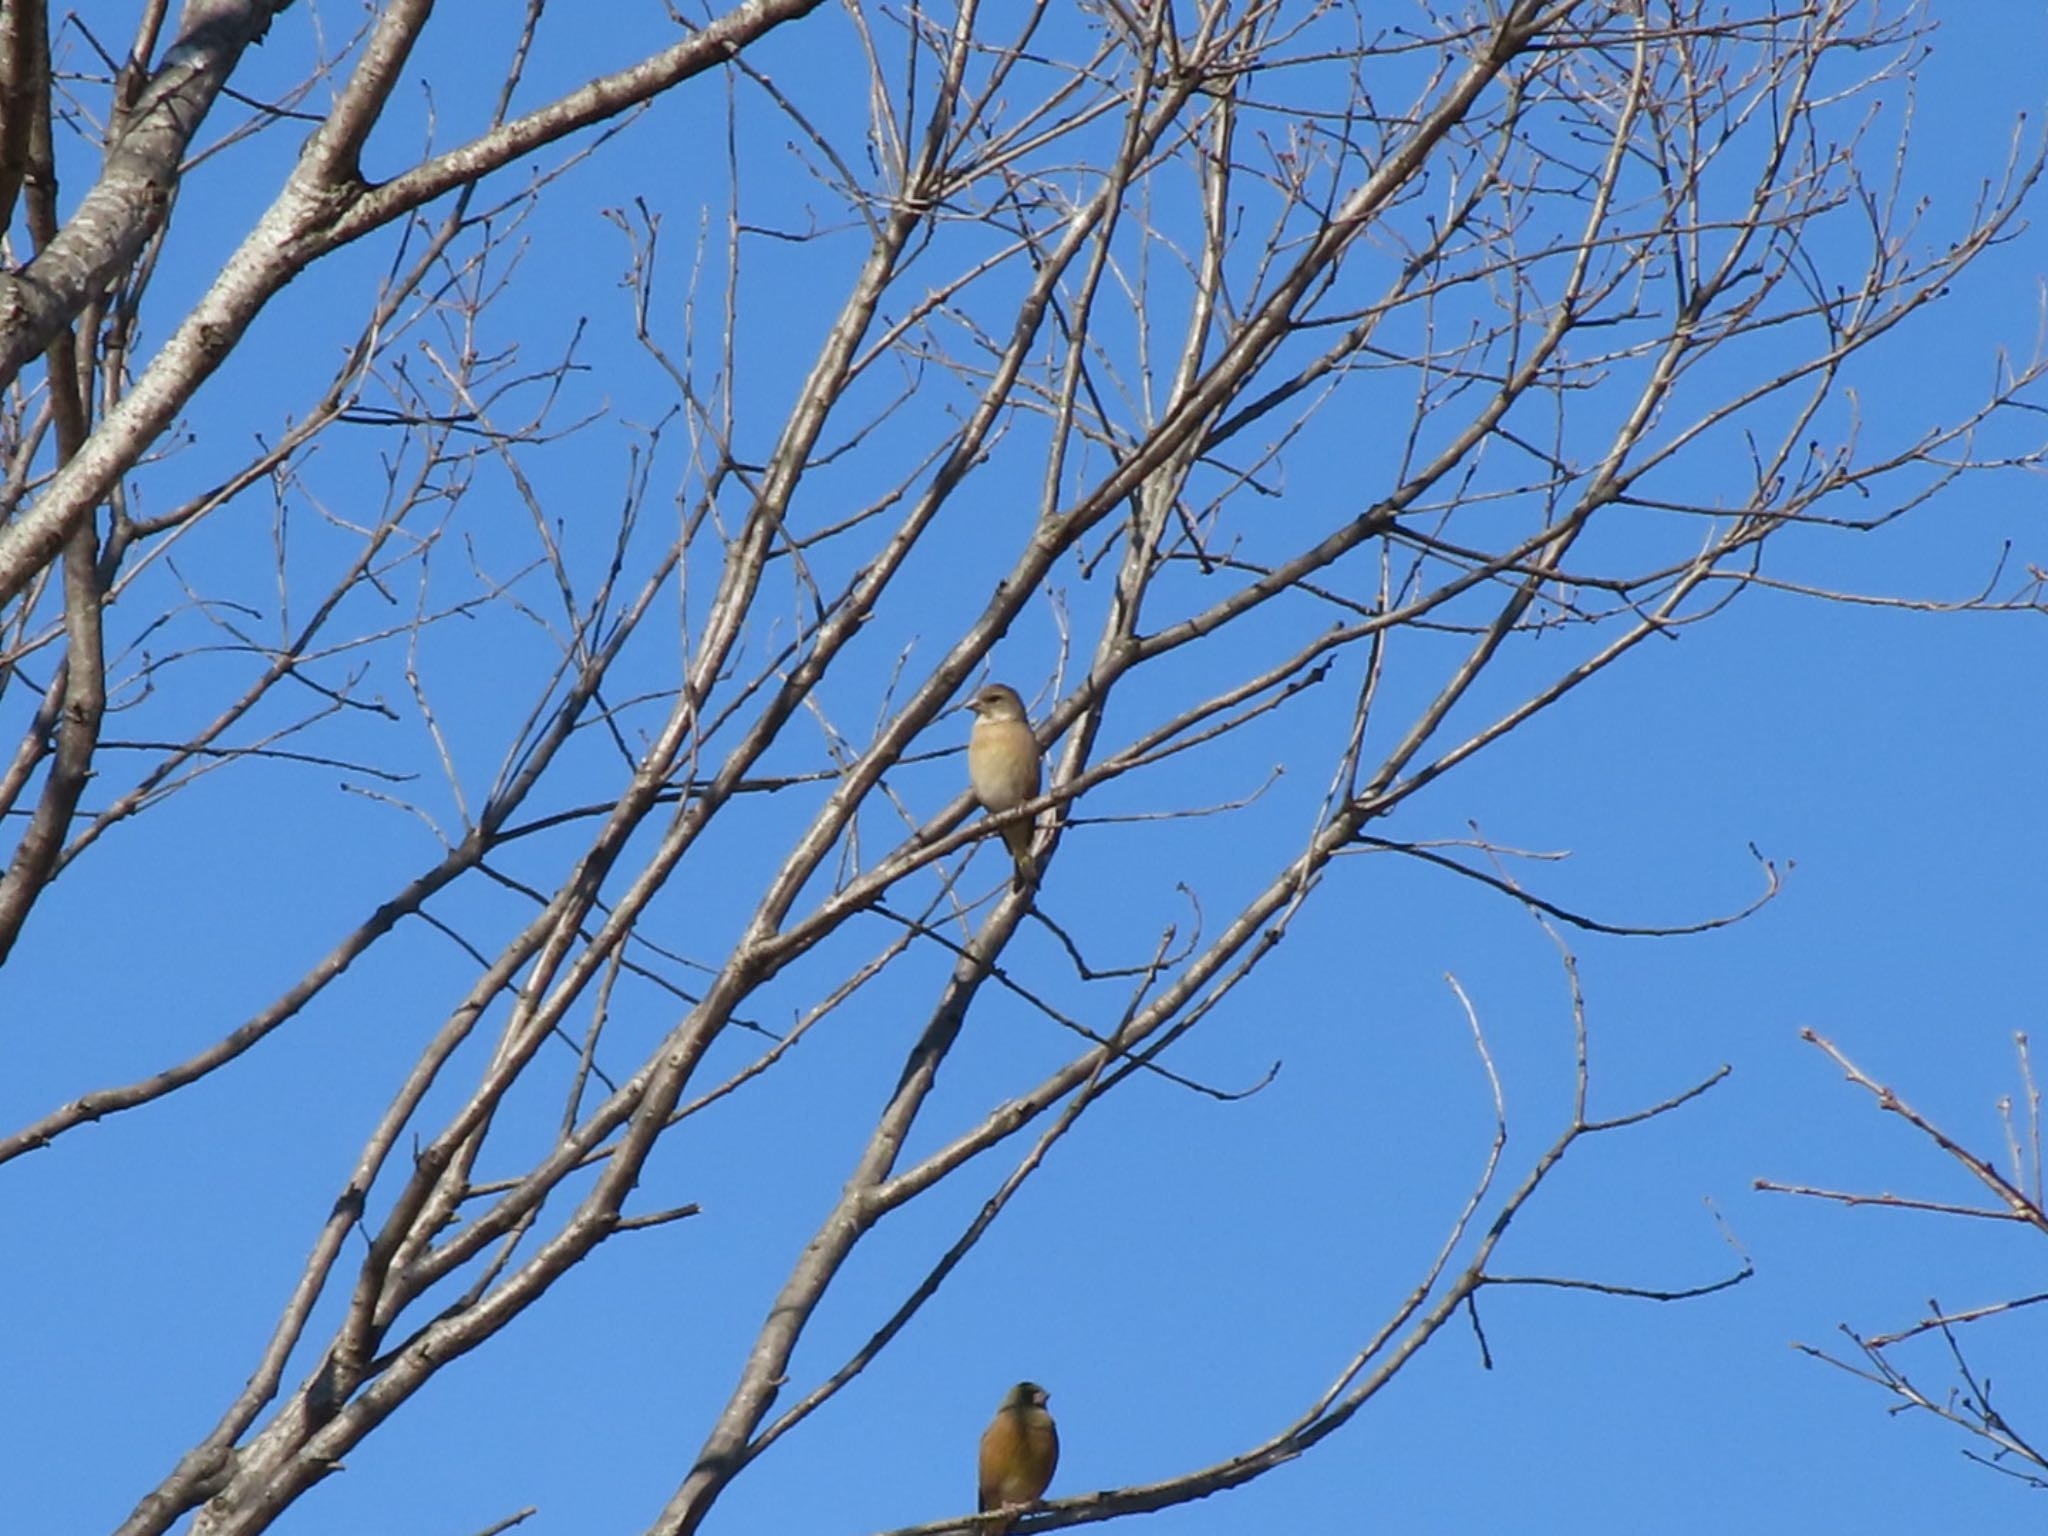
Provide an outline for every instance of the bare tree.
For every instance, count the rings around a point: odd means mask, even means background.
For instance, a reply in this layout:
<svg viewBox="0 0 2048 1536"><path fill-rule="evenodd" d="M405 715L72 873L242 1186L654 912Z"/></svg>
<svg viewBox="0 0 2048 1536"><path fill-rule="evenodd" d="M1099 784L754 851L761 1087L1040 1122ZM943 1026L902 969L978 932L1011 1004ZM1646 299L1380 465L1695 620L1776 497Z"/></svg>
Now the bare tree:
<svg viewBox="0 0 2048 1536"><path fill-rule="evenodd" d="M1807 590L1765 568L1765 547L1790 532L1877 529L1968 475L2040 461L2007 422L2037 400L2042 365L2000 366L1989 390L1892 441L1861 427L1853 390L1888 341L2013 229L2043 161L2020 140L1966 213L1939 227L1901 197L1904 127L1868 106L1917 59L1920 17L1842 0L1495 0L1385 22L1379 6L1269 0L929 9L769 0L670 24L629 66L525 106L554 18L535 0L502 47L503 85L469 128L401 103L409 55L451 16L388 0L343 40L306 26L296 84L264 101L234 86L282 4L192 0L168 47L163 6L144 5L125 56L34 0L4 13L5 193L18 263L5 284L0 680L17 750L0 783L14 848L0 896L0 953L37 940L37 906L77 859L119 860L135 820L203 778L333 768L391 809L390 884L322 958L198 1051L0 1130L2 1163L226 1071L409 931L431 931L464 959L464 986L411 998L418 1048L344 1175L249 1382L120 1529L260 1531L407 1404L613 1240L696 1212L631 1205L657 1146L874 1000L921 1021L827 1216L790 1260L742 1371L651 1530L694 1531L735 1476L841 1390L912 1321L1069 1128L1139 1074L1228 1100L1164 1058L1252 977L1290 964L1280 942L1307 903L1341 901L1389 854L1424 860L1568 926L1670 932L1564 909L1463 828L1395 840L1383 820L1647 643L1732 614L1750 589ZM1052 1501L1029 1530L1160 1508L1250 1480L1320 1444L1491 1285L1570 1285L1675 1299L1741 1275L1645 1286L1508 1272L1497 1260L1511 1222L1580 1143L1676 1109L1713 1077L1651 1106L1596 1114L1577 981L1574 1107L1519 1170L1497 1137L1411 1293L1273 1438L1159 1483ZM676 213L647 200L614 215L630 261L623 308L592 322L629 332L640 360L589 392L580 326L541 357L520 243L561 178L665 94L717 104L724 140L691 139ZM856 1249L898 1210L977 1178L987 1203L837 1369L794 1375L796 1345ZM957 704L1009 636L1035 636L1038 674L1019 681L1049 755L1047 792L991 825L959 785ZM933 1124L932 1089L992 989L1027 1006L1070 1047L964 1125ZM288 174L191 303L152 303L198 189L310 120ZM340 362L305 398L204 387L311 285L298 351ZM1145 866L1132 851L1157 819L1253 827L1251 887L1214 865ZM1157 940L1110 955L1062 922L1062 874L1113 877ZM972 852L1017 821L1035 825L1040 884L972 886ZM842 67L777 75L770 45L794 33ZM1998 578L1970 608L2031 607L2036 586ZM57 169L91 155L90 189L65 212ZM400 869L423 825L434 854Z"/></svg>
<svg viewBox="0 0 2048 1536"><path fill-rule="evenodd" d="M1900 1411L1919 1411L1964 1429L1985 1447L1965 1449L1965 1456L2037 1488L2048 1489L2048 1453L2023 1412L2012 1418L2009 1400L1994 1390L1996 1379L1970 1358L1961 1341L1963 1330L2012 1318L2048 1300L2048 1293L2036 1292L1951 1309L1930 1297L1926 1316L1903 1327L1871 1335L1840 1325L1851 1350L1848 1359L1811 1345L1797 1345L1802 1352L1884 1389ZM2026 1034L2016 1036L2021 1095L2017 1113L2009 1095L1998 1102L2004 1142L2000 1154L1980 1155L1852 1062L1834 1043L1807 1029L1801 1034L1842 1069L1848 1081L1868 1092L1877 1108L1900 1119L1990 1197L1984 1202L1877 1192L1865 1193L1759 1179L1757 1188L1822 1201L2032 1228L2036 1234L2048 1234L2048 1200L2044 1200L2042 1173L2042 1105ZM1929 1386L1927 1374L1909 1361L1916 1340L1924 1350L1939 1340L1943 1386Z"/></svg>

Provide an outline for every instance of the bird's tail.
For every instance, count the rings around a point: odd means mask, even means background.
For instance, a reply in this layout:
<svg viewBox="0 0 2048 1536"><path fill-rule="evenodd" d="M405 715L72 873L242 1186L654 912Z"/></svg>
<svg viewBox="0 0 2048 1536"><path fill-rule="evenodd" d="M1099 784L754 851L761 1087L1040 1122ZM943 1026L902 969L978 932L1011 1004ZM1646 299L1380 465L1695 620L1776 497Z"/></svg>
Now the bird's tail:
<svg viewBox="0 0 2048 1536"><path fill-rule="evenodd" d="M1001 835L1014 863L1013 887L1020 890L1038 884L1038 871L1032 851L1033 827L1028 821L1004 827ZM1001 1536L999 1527L995 1536Z"/></svg>

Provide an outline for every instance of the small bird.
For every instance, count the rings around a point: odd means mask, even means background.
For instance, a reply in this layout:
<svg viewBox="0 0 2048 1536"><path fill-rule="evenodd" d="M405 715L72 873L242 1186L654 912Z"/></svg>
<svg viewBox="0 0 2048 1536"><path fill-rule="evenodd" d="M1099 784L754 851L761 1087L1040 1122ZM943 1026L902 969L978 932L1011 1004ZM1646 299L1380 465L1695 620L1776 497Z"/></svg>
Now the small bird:
<svg viewBox="0 0 2048 1536"><path fill-rule="evenodd" d="M1046 1407L1049 1393L1035 1383L1024 1380L1010 1389L979 1444L978 1511L985 1512L1035 1505L1049 1485L1057 1463L1059 1448L1055 1424ZM1007 1531L1011 1522L1005 1520L992 1526L991 1536Z"/></svg>
<svg viewBox="0 0 2048 1536"><path fill-rule="evenodd" d="M1041 761L1038 745L1017 691L1003 683L988 683L962 706L977 715L968 746L968 772L975 797L985 810L997 814L1037 797L1041 788ZM1031 850L1034 827L1028 818L1003 827L1002 837L1013 858L1016 886L1036 883L1037 873Z"/></svg>

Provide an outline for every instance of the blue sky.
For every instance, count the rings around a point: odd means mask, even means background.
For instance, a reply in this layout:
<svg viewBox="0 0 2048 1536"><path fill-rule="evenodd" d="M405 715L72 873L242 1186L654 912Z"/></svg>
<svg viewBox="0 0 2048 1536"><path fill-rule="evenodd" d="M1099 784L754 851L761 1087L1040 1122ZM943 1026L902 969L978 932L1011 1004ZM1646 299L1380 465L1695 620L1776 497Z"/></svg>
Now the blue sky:
<svg viewBox="0 0 2048 1536"><path fill-rule="evenodd" d="M1541 895L1613 922L1681 924L1742 907L1762 886L1752 844L1784 874L1784 893L1747 924L1691 939L1573 936L1592 1034L1595 1113L1624 1114L1730 1066L1717 1089L1663 1120L1586 1141L1516 1225L1495 1267L1659 1289L1706 1284L1753 1260L1745 1285L1677 1305L1526 1288L1481 1295L1489 1370L1467 1325L1451 1326L1329 1443L1247 1488L1147 1519L1159 1529L1658 1532L1955 1529L2027 1519L2041 1494L1964 1461L1965 1438L1792 1349L2033 1290L2032 1235L2017 1226L1834 1207L1753 1191L1756 1178L1970 1201L1968 1181L1798 1039L1811 1027L1983 1154L2001 1145L1994 1101L2017 1090L2012 1035L2038 1026L2048 879L2040 848L2048 631L2040 613L1947 617L1749 592L1723 616L1637 654L1397 811L1385 836L1487 838L1570 856L1520 870ZM1010 1381L1044 1382L1064 1439L1055 1497L1164 1477L1225 1457L1293 1419L1416 1281L1480 1170L1493 1109L1448 972L1472 999L1506 1089L1510 1183L1556 1132L1571 1089L1571 1004L1551 941L1510 901L1393 853L1343 859L1265 968L1167 1061L1217 1087L1271 1086L1230 1105L1140 1078L1083 1119L932 1304L872 1368L727 1490L710 1531L876 1531L971 1509L975 1437ZM444 937L412 923L261 1048L195 1087L0 1169L0 1528L67 1533L112 1528L240 1390L371 1119L474 969ZM787 1267L833 1199L948 962L922 951L748 1091L675 1132L650 1164L634 1208L701 1202L701 1217L612 1241L490 1345L444 1373L275 1528L462 1536L533 1504L532 1532L640 1531L681 1480ZM175 1060L263 1005L434 852L419 824L320 770L219 773L133 822L57 883L0 979L0 1128ZM657 373L630 344L614 210L645 197L680 264L723 148L722 88L705 80L660 104L549 189L495 322L539 368L590 318L568 414L603 410L599 426L532 453L533 482L578 561L601 560L635 432L662 409ZM1196 884L1212 926L1306 833L1356 668L1255 744L1108 786L1087 814L1206 804L1255 789L1272 765L1306 765L1239 817L1084 827L1064 846L1041 899L1061 925L1125 960L1189 915L1176 883ZM1957 601L2006 563L2048 565L2041 478L1974 479L1877 534L1800 534L1773 552L1775 575L1868 592ZM1949 3L1917 86L1912 193L1953 220L2041 94L2042 8ZM207 481L316 386L393 246L374 240L289 289L194 405L191 444L144 482L157 508ZM1948 418L1990 378L1992 349L2035 346L2048 238L2032 228L1990 254L1858 379L1871 436ZM1010 558L1037 482L991 482L986 525L948 532L912 573L918 595L829 697L841 729L868 729L899 646L928 664L987 597L978 553ZM793 1397L856 1349L1003 1178L1001 1154L886 1223L851 1262L795 1357ZM491 616L434 630L422 656L464 776L487 785L531 700L498 680L544 651L531 629ZM911 1146L930 1147L1067 1057L1070 1038L991 991ZM755 880L823 791L763 797L656 908L679 948L710 956L746 914L723 891ZM186 194L152 301L197 292L290 161L291 135L276 133ZM838 299L813 248L759 245L745 388L774 399ZM1968 1336L2015 1422L2048 1430L2039 1322L2022 1313ZM1289 495L1318 508L1355 501L1383 451L1346 416L1291 458ZM180 547L181 575L230 585L268 567L271 509L252 494ZM388 434L346 425L331 430L303 484L341 509L377 495ZM632 43L554 19L533 96L631 56ZM759 55L792 91L830 84L836 21L825 11ZM444 36L412 66L452 125L474 110L489 77ZM1050 603L1021 619L993 663L1041 705L1057 642ZM765 990L754 1013L778 1025L811 1003L833 964L883 942L869 926ZM765 136L748 162L748 205L792 216L817 198ZM1027 925L1005 965L1073 998L1057 945ZM527 909L483 887L447 914L467 932L500 933ZM954 757L891 775L926 815L958 790ZM430 770L426 738L397 695L377 751ZM1422 640L1389 660L1391 699L1431 687L1441 653ZM289 558L317 572L347 541L300 511ZM538 1089L505 1117L509 1162L557 1113ZM675 1019L644 997L614 1034L624 1062ZM252 68L289 79L306 41L292 11ZM204 700L235 675L229 658L186 664L166 686ZM506 864L541 881L571 842L539 837ZM501 483L482 484L484 534L524 517ZM512 532L471 545L485 569L517 564ZM641 676L673 667L673 631L635 652ZM1945 1385L1938 1343L1906 1360ZM744 428L761 450L777 420L762 408ZM862 468L829 485L855 505ZM808 738L779 767L823 760ZM1195 661L1164 687L1204 686Z"/></svg>

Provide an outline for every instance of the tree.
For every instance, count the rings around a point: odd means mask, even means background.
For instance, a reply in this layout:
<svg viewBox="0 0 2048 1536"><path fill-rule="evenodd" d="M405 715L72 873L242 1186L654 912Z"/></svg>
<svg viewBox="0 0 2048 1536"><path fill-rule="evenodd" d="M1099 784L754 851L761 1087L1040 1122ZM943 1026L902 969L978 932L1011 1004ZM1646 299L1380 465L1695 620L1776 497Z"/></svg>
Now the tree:
<svg viewBox="0 0 2048 1536"><path fill-rule="evenodd" d="M1925 1318L1881 1334L1861 1333L1845 1324L1839 1329L1856 1356L1848 1360L1811 1345L1798 1346L1804 1353L1877 1386L1897 1400L1896 1411L1915 1410L1960 1427L1984 1443L1986 1450L1966 1448L1963 1455L2036 1489L2048 1488L2048 1459L2026 1414L2008 1417L2010 1393L1993 1390L2002 1381L1972 1361L1959 1336L1973 1325L2010 1318L2048 1299L2038 1292L1951 1310L1930 1297ZM2018 1116L2010 1095L1999 1099L1998 1110L2005 1143L2002 1158L1977 1153L1847 1058L1833 1043L1808 1029L1804 1037L1840 1067L1849 1081L1868 1092L1877 1108L1900 1119L1991 1197L1989 1201L1850 1192L1758 1179L1758 1188L1856 1207L1862 1205L2048 1230L2041 1172L2041 1096L2034 1077L2028 1035L2015 1036L2021 1090ZM1939 1339L1945 1386L1933 1389L1907 1355L1915 1340L1930 1345Z"/></svg>
<svg viewBox="0 0 2048 1536"><path fill-rule="evenodd" d="M385 1093L320 1206L265 1215L313 1233L310 1253L240 1391L120 1529L263 1530L374 1438L401 1435L416 1395L635 1234L700 1214L697 1199L650 1200L667 1148L743 1162L776 1130L773 1088L829 1036L849 1082L800 1111L862 1133L795 1149L837 1198L784 1262L735 1383L685 1455L652 1531L694 1531L757 1457L830 1404L909 1327L1071 1131L1146 1081L1228 1104L1262 1089L1182 1070L1168 1051L1301 963L1281 940L1401 856L1492 889L1556 930L1693 932L1575 911L1448 806L1391 824L1631 656L1784 590L1765 553L1789 537L1880 529L1977 474L2037 464L2038 363L1901 431L1865 430L1854 391L2018 222L2043 162L2023 143L1967 213L1938 228L1909 203L1883 102L1922 48L1918 15L1847 4L1548 1L1423 10L1396 26L1372 6L1199 4L927 11L775 0L573 40L535 3L503 39L395 0L341 41L278 4L194 0L168 47L148 6L125 58L33 3L7 11L5 192L19 263L6 288L5 702L20 745L0 786L12 833L0 951L59 942L42 909L75 867L151 868L150 823L224 776L306 836L342 817L352 850L292 844L250 887L364 885L354 918L242 1016L137 1076L94 1077L0 1135L5 1163L223 1082L313 1018L352 1015ZM1593 1106L1586 1014L1561 940L1573 1027L1569 1100L1533 1158L1510 1160L1497 1078L1474 1186L1442 1209L1447 1241L1282 1431L1157 1481L1056 1501L1028 1530L1165 1507L1253 1479L1323 1443L1492 1286L1561 1284L1675 1298L1732 1283L1745 1267L1647 1285L1506 1269L1500 1243L1569 1153L1679 1108L1718 1073L1618 1109ZM958 702L992 666L1022 689L1049 754L1033 888L970 860L994 830L960 786ZM542 267L529 246L557 188L619 136L670 135L676 183L614 210L627 281L603 304ZM857 1259L916 1208L954 1222L831 1363L796 1354ZM408 60L436 42L469 64L407 106ZM636 57L572 84L556 77L632 33ZM269 858L233 831L212 840L225 869ZM1013 1005L1034 1031L1013 1049L982 1021ZM2026 609L2031 589L2008 581L1967 606ZM942 1068L981 1089L973 1110L939 1093Z"/></svg>

